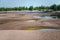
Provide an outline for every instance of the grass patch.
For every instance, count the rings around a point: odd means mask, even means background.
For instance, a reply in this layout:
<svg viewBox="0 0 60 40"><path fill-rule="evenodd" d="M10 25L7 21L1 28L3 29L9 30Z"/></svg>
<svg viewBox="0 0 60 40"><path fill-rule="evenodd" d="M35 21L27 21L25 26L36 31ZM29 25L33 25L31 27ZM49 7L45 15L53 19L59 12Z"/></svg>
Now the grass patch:
<svg viewBox="0 0 60 40"><path fill-rule="evenodd" d="M21 28L21 30L35 30L45 28L48 26L44 27L46 26L29 26Z"/></svg>
<svg viewBox="0 0 60 40"><path fill-rule="evenodd" d="M33 30L44 29L60 29L60 28L56 27L44 26L28 26L24 27L18 30Z"/></svg>

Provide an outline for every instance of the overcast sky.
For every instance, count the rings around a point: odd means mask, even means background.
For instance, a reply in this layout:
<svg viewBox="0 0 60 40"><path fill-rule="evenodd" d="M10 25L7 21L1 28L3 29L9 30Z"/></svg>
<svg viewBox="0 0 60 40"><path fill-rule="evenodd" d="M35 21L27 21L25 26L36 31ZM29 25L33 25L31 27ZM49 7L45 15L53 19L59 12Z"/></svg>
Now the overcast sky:
<svg viewBox="0 0 60 40"><path fill-rule="evenodd" d="M44 5L45 6L49 6L53 4L60 4L60 0L0 0L0 7L15 7L24 6L28 6L26 7L31 6L39 6Z"/></svg>

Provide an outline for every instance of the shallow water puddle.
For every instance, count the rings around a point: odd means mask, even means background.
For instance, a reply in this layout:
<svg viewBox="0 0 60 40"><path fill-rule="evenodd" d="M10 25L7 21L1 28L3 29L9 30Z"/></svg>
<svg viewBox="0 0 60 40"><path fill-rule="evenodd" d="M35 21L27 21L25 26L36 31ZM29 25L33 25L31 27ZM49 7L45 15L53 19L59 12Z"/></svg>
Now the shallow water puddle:
<svg viewBox="0 0 60 40"><path fill-rule="evenodd" d="M38 30L60 30L60 28L54 28L50 27L52 28L41 28Z"/></svg>
<svg viewBox="0 0 60 40"><path fill-rule="evenodd" d="M35 18L51 18L53 17L47 16L32 16Z"/></svg>
<svg viewBox="0 0 60 40"><path fill-rule="evenodd" d="M36 20L26 20L28 21L24 21L27 22L36 22Z"/></svg>

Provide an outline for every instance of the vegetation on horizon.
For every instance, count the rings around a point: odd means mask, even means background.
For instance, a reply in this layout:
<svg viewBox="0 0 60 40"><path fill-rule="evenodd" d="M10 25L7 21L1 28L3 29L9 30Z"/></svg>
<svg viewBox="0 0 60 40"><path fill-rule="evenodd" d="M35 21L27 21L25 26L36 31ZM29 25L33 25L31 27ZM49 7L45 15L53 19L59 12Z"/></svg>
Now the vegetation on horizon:
<svg viewBox="0 0 60 40"><path fill-rule="evenodd" d="M32 7L34 6L26 7L16 7L10 8L0 7L0 11L13 11L11 10L17 11L26 10L30 10L30 11L34 10L38 10L41 11L42 9L42 11L46 10L46 11L50 10L53 11L51 10L56 11L58 10L59 12L60 8L60 5L52 4L54 5L48 6L44 6Z"/></svg>

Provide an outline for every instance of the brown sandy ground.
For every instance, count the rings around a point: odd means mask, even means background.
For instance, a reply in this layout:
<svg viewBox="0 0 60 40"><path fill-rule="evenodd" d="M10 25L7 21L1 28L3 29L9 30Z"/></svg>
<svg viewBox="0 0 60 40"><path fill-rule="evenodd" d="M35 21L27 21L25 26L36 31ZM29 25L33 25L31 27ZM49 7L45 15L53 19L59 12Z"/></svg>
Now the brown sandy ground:
<svg viewBox="0 0 60 40"><path fill-rule="evenodd" d="M32 17L35 16L41 16L41 14L22 14L12 13L8 13L6 14L0 14L0 30L7 30L11 29L9 30L14 29L12 30L17 29L15 30L19 29L17 30L24 29L35 29L38 28L36 29L43 27L53 27L60 28L60 20L51 18L45 19L47 18L42 18L40 19ZM35 22L26 22L29 20L35 20Z"/></svg>
<svg viewBox="0 0 60 40"><path fill-rule="evenodd" d="M0 30L0 40L60 40L60 30Z"/></svg>

